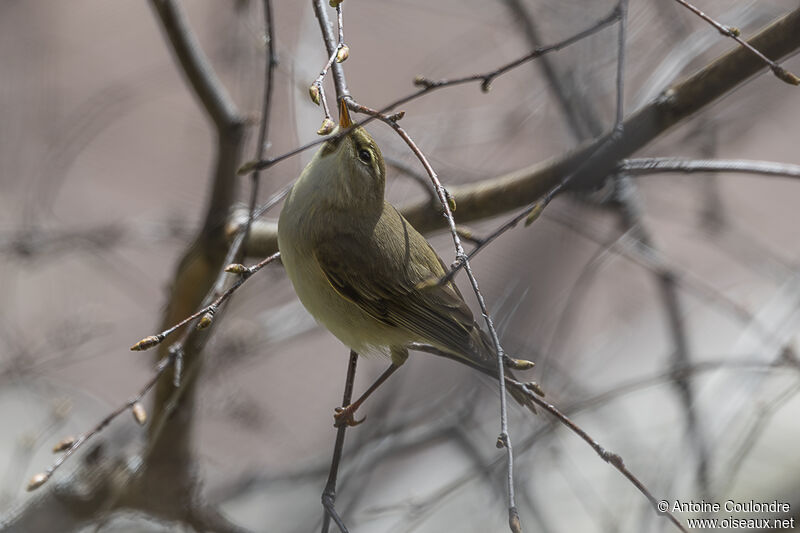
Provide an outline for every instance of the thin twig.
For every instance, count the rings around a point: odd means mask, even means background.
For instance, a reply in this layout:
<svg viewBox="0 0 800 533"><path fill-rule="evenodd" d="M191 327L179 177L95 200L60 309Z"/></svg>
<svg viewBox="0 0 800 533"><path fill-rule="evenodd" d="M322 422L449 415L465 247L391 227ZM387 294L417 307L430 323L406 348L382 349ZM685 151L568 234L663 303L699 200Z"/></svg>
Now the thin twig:
<svg viewBox="0 0 800 533"><path fill-rule="evenodd" d="M334 34L328 16L327 11L322 0L313 0L312 4L316 16L318 20L326 49L329 56L335 58L340 49L340 45L344 47L343 22L341 3L336 5L338 28L338 42ZM329 66L333 76L337 100L349 95L346 80L340 62L334 60Z"/></svg>
<svg viewBox="0 0 800 533"><path fill-rule="evenodd" d="M584 30L566 39L551 45L539 47L527 54L498 68L488 72L453 79L431 80L422 76L417 77L414 81L416 85L428 90L474 82L480 82L481 88L484 92L488 92L492 83L496 78L517 67L548 53L559 50L580 41L612 24L619 19L619 8L615 8L607 15Z"/></svg>
<svg viewBox="0 0 800 533"><path fill-rule="evenodd" d="M348 425L344 424L338 427L337 432L332 460L326 485L322 495L322 502L325 512L323 519L322 533L328 533L331 517L339 528L342 533L348 533L348 531L335 509L336 486L340 461L343 450L345 434ZM342 403L343 407L350 405L352 398L353 389L358 358L358 354L351 350Z"/></svg>
<svg viewBox="0 0 800 533"><path fill-rule="evenodd" d="M146 420L146 414L140 403L145 394L153 388L166 369L174 362L175 354L170 352L170 355L159 362L155 373L145 384L136 395L112 411L91 429L85 432L73 440L66 446L59 445L56 449L64 452L45 472L34 475L28 486L29 491L35 490L51 478L52 474L72 455L94 436L98 434L116 418L126 411L132 410L137 421L142 425ZM61 441L65 443L69 441Z"/></svg>
<svg viewBox="0 0 800 533"><path fill-rule="evenodd" d="M619 455L606 449L585 431L568 417L551 404L534 394L528 394L531 399L539 406L550 413L558 419L561 424L565 426L577 435L588 444L602 459L610 464L615 468L633 484L649 501L659 515L665 515L678 529L684 533L689 533L674 514L668 510L664 513L658 508L658 501L642 482L628 469L623 460Z"/></svg>
<svg viewBox="0 0 800 533"><path fill-rule="evenodd" d="M598 393L589 398L571 403L561 412L575 414L607 403L622 396L669 380L673 377L671 372L660 372L655 374L631 379L613 387L606 391ZM434 509L443 498L452 493L460 487L498 466L501 460L496 459L474 471L470 471L430 494L425 495L410 504L414 507L414 514L410 526L406 531L413 531L415 523L419 522L424 515ZM744 360L731 361L728 357L722 359L697 363L687 370L692 374L698 374L728 368L744 369L758 371L768 371L780 365ZM517 446L527 450L546 433L556 427L556 421L552 421L547 425L541 428L528 437ZM450 358L450 355L435 349L429 351L426 346L418 346L414 349L421 349L426 352ZM368 461L360 468L367 469L371 468L372 462ZM788 362L785 366L792 366Z"/></svg>
<svg viewBox="0 0 800 533"><path fill-rule="evenodd" d="M745 173L794 178L800 178L800 165L755 160L729 159L700 160L677 158L644 158L640 159L627 159L622 161L619 167L620 170L634 176L652 174L664 172L681 172L685 173L706 172L726 172Z"/></svg>
<svg viewBox="0 0 800 533"><path fill-rule="evenodd" d="M334 50L329 54L329 58L325 65L318 76L312 84L311 89L312 94L318 94L324 113L325 118L331 120L331 115L324 89L323 81L328 71L338 58L340 52L345 46L344 41L343 18L342 7L339 3L336 7L338 27L338 42Z"/></svg>
<svg viewBox="0 0 800 533"><path fill-rule="evenodd" d="M155 335L149 336L141 340L130 348L134 351L143 351L153 347L159 344L169 335L184 325L202 316L208 319L207 322L202 321L198 324L198 328L202 329L208 326L221 305L251 276L268 264L276 259L280 256L280 251L266 258L252 267L247 267L237 264L228 265L226 272L240 274L239 279L232 285L218 296L209 304L174 325Z"/></svg>
<svg viewBox="0 0 800 533"><path fill-rule="evenodd" d="M787 83L793 85L800 85L800 78L771 60L756 48L751 45L740 37L741 32L738 28L721 24L687 1L685 0L675 0L679 3L713 26L724 36L732 38L741 46L757 57L767 65L778 78Z"/></svg>
<svg viewBox="0 0 800 533"><path fill-rule="evenodd" d="M346 55L339 60L339 55L344 49L344 41L343 18L341 2L335 4L337 13L338 31L338 43L334 38L325 8L321 0L313 0L312 4L319 23L324 43L329 55L328 63L315 83L318 89L322 102L326 104L322 81L329 67L332 70L337 99L345 98L349 94L343 70L340 63L346 59ZM348 533L347 529L335 508L336 483L338 475L338 471L343 449L346 428L346 424L338 427L328 480L321 496L322 505L325 510L322 526L322 533L328 533L331 519L336 523L342 533ZM351 403L358 354L351 349L342 406L345 407ZM324 104L325 119L330 121L330 112ZM320 141L325 142L327 137Z"/></svg>

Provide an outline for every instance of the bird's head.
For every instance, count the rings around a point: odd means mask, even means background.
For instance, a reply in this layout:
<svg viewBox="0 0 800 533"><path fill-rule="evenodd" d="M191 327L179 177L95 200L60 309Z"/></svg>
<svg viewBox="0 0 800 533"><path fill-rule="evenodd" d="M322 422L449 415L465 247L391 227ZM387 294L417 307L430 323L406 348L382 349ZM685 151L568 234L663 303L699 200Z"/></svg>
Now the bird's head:
<svg viewBox="0 0 800 533"><path fill-rule="evenodd" d="M382 205L385 185L385 164L380 150L372 137L360 126L354 126L343 98L339 106L340 113L339 132L350 128L345 135L339 137L335 135L322 147L319 162L327 166L332 165L335 171L330 173L337 181L341 194L354 197L354 203L370 202Z"/></svg>

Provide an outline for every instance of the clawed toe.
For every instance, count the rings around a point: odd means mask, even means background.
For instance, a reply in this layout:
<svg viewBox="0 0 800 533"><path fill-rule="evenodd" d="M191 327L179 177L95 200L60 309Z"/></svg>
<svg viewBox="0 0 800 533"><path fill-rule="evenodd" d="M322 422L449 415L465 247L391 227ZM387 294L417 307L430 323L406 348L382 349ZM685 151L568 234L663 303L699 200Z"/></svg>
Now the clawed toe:
<svg viewBox="0 0 800 533"><path fill-rule="evenodd" d="M356 409L351 409L352 405L345 407L336 407L334 417L335 420L334 427L350 426L351 427L357 426L365 421L366 417L364 417L359 420L355 420L354 414Z"/></svg>

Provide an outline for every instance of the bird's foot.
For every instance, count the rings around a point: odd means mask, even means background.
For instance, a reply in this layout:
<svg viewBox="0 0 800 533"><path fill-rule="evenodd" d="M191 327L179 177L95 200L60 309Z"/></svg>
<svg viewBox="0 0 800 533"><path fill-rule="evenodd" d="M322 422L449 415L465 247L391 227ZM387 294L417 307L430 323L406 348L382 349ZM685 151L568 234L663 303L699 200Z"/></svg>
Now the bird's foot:
<svg viewBox="0 0 800 533"><path fill-rule="evenodd" d="M334 427L350 426L351 427L357 426L365 421L366 417L364 417L359 420L355 420L354 414L359 405L351 404L345 407L336 407L334 417L335 420Z"/></svg>

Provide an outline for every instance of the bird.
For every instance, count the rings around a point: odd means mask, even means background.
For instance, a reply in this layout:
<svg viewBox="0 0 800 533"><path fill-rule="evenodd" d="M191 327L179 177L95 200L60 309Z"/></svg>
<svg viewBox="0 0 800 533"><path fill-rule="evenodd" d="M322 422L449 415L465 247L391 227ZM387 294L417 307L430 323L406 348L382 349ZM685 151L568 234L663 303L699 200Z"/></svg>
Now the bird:
<svg viewBox="0 0 800 533"><path fill-rule="evenodd" d="M345 101L341 98L339 128L318 150L294 184L284 203L278 222L278 245L282 263L300 301L310 314L344 344L359 354L382 353L391 356L391 365L367 392L348 406L336 408L335 426L360 424L353 415L364 399L407 360L409 346L424 344L432 347L432 351L461 362L497 378L497 352L492 341L477 323L469 307L452 279L441 282L448 272L445 264L425 238L385 198L386 169L380 148L363 127L353 125ZM541 392L536 384L521 384L507 371L509 391L517 401L535 412L529 391ZM506 367L522 369L533 367L533 362L505 357Z"/></svg>

